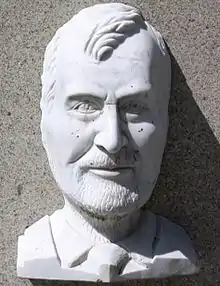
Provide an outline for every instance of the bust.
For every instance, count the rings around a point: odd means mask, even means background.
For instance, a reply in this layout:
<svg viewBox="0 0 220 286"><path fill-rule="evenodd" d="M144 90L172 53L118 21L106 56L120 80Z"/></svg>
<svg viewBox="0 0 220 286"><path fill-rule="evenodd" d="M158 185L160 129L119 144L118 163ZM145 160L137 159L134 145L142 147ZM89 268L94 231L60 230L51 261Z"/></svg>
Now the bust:
<svg viewBox="0 0 220 286"><path fill-rule="evenodd" d="M131 279L144 279L197 273L196 255L188 236L182 228L163 217L155 215L142 207L150 198L159 174L162 157L166 141L168 125L168 105L170 93L171 73L170 58L160 33L143 19L139 11L131 6L119 4L99 4L82 10L58 30L46 49L42 77L41 122L42 140L54 178L62 192L65 206L51 215L47 215L26 229L23 235L19 236L18 247L17 274L21 277L48 279L96 281L110 282Z"/></svg>

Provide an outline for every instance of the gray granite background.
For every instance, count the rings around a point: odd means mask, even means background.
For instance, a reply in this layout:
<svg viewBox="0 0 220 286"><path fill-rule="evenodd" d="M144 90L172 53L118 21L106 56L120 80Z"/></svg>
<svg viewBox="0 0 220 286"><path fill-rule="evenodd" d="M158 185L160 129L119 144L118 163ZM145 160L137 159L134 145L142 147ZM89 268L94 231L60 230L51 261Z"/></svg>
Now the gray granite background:
<svg viewBox="0 0 220 286"><path fill-rule="evenodd" d="M173 76L173 83L170 105L170 129L160 177L156 189L149 206L157 213L163 214L184 227L192 239L200 259L201 270L199 275L166 279L159 281L139 281L120 283L115 285L179 285L220 285L220 204L219 200L220 190L220 94L220 0L138 0L134 1L125 2L140 8L144 16L163 34L172 54ZM62 205L62 199L50 173L45 153L41 144L39 99L40 101L40 78L44 50L46 45L58 27L66 22L75 13L82 8L99 2L91 0L66 1L62 0L0 0L0 9L1 38L0 61L0 160L0 286L40 285L96 285L92 283L64 283L33 281L16 278L16 258L17 236L23 233L24 229L44 215L49 214Z"/></svg>

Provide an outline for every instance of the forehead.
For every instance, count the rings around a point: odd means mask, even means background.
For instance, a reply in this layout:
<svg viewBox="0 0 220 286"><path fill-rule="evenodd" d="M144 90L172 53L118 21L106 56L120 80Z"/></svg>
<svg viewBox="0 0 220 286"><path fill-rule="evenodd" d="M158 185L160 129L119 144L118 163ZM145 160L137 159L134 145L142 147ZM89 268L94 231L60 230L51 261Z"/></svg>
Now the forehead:
<svg viewBox="0 0 220 286"><path fill-rule="evenodd" d="M111 56L107 60L99 62L95 62L93 58L82 53L82 50L78 50L76 45L70 41L69 46L63 49L63 55L59 61L59 67L58 80L61 80L63 85L68 85L73 82L88 83L94 83L107 90L114 90L130 83L144 82L149 83L150 81L150 71L153 58L153 50L155 47L154 41L148 31L141 29L140 32L128 38L114 50Z"/></svg>

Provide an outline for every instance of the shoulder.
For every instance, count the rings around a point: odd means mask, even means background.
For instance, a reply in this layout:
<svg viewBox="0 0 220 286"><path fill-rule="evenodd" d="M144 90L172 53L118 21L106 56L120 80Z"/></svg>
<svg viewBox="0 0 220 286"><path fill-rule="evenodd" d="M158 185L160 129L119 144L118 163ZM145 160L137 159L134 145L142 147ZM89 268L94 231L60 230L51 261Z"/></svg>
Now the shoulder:
<svg viewBox="0 0 220 286"><path fill-rule="evenodd" d="M19 236L18 241L17 266L17 270L18 276L25 277L32 275L32 271L36 271L37 269L45 267L45 263L53 263L57 264L58 263L55 246L54 247L53 237L51 232L50 221L50 217L47 215L42 218L38 221L26 229L23 235Z"/></svg>
<svg viewBox="0 0 220 286"><path fill-rule="evenodd" d="M199 271L196 265L197 261L197 256L192 245L192 243L189 237L182 227L170 221L164 217L156 216L156 233L154 243L154 256L153 260L156 266L160 266L161 263L166 266L163 271L174 274L191 274Z"/></svg>

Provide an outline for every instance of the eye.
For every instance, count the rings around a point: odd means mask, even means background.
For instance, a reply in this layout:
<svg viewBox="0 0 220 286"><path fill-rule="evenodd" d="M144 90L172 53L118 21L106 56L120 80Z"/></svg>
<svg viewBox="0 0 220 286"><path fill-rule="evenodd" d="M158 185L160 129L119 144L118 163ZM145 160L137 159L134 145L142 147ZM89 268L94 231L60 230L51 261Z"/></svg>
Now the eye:
<svg viewBox="0 0 220 286"><path fill-rule="evenodd" d="M74 110L80 113L84 113L87 114L93 113L100 110L101 109L99 105L91 101L87 100L84 101L75 103L72 108Z"/></svg>
<svg viewBox="0 0 220 286"><path fill-rule="evenodd" d="M129 101L124 103L123 102L120 106L120 109L127 113L136 114L140 114L145 111L148 110L148 106L144 103L140 102L135 102Z"/></svg>
<svg viewBox="0 0 220 286"><path fill-rule="evenodd" d="M66 100L65 105L66 109L69 111L73 111L78 114L87 115L89 115L95 113L103 108L103 104L97 100L93 99L85 98L74 98L70 97Z"/></svg>
<svg viewBox="0 0 220 286"><path fill-rule="evenodd" d="M125 121L131 121L136 120L140 117L138 116L145 114L149 109L147 104L143 102L142 102L126 101L128 102L121 103L119 108L120 108L121 113L122 117Z"/></svg>

